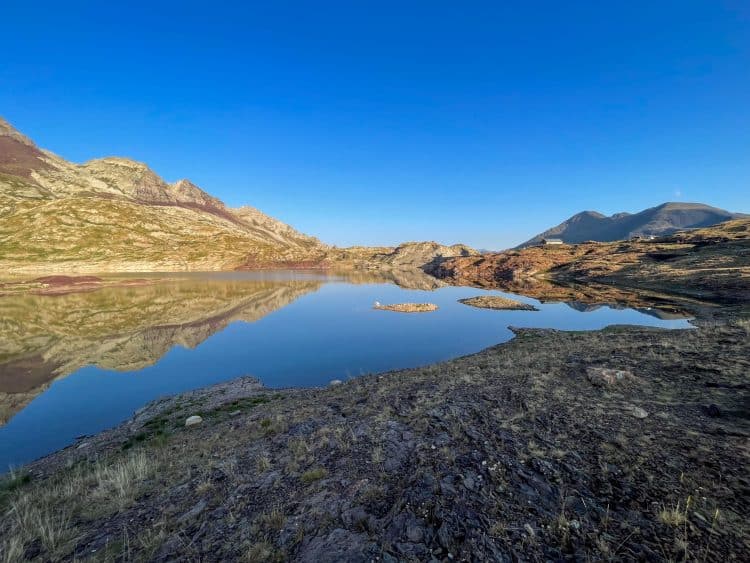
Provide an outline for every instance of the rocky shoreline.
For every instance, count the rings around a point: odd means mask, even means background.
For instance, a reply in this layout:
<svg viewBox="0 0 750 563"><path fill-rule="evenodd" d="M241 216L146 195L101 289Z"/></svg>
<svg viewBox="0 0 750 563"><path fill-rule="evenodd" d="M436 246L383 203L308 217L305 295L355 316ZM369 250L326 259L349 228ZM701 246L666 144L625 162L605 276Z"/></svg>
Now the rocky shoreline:
<svg viewBox="0 0 750 563"><path fill-rule="evenodd" d="M750 322L726 316L693 329L672 331L635 327L617 327L591 332L516 329L516 339L470 356L422 368L361 377L324 389L270 390L247 378L173 397L148 406L124 424L36 462L4 481L1 489L0 549L7 558L78 560L322 561L639 559L644 560L741 560L750 546L750 536L745 517L750 507L748 476ZM185 428L185 419L199 414L204 422ZM46 534L28 523L35 519L47 522Z"/></svg>
<svg viewBox="0 0 750 563"><path fill-rule="evenodd" d="M431 266L428 272L449 283L500 289L537 297L547 295L546 288L540 292L533 287L547 281L605 288L605 292L657 292L685 298L728 304L750 302L750 219L743 218L702 229L679 232L652 242L636 241L622 241L606 243L590 242L574 245L536 246L485 255L447 258ZM526 292L524 286L532 291Z"/></svg>

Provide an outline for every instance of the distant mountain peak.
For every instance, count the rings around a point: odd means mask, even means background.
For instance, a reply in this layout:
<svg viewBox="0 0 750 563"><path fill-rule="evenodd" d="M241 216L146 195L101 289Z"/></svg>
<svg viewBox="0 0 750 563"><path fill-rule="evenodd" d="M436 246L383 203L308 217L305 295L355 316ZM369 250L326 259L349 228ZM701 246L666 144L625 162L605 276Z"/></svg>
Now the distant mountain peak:
<svg viewBox="0 0 750 563"><path fill-rule="evenodd" d="M152 172L150 168L146 163L125 157L110 156L88 160L83 166L96 167L119 167L124 169L128 169L142 171L147 171Z"/></svg>
<svg viewBox="0 0 750 563"><path fill-rule="evenodd" d="M608 217L595 211L585 211L577 214L560 224L542 233L523 243L520 247L530 246L538 243L545 238L558 238L568 243L578 243L590 240L604 242L627 239L634 236L651 235L658 236L667 235L679 230L712 226L722 222L743 216L742 214L734 213L699 203L681 202L667 202L634 214L623 212L614 214Z"/></svg>
<svg viewBox="0 0 750 563"><path fill-rule="evenodd" d="M31 139L21 133L12 126L8 121L1 117L0 118L0 136L8 137L17 141L27 146L31 147L36 148L36 146Z"/></svg>
<svg viewBox="0 0 750 563"><path fill-rule="evenodd" d="M197 185L194 184L194 183L187 179L181 179L170 185L178 189L183 189L194 188L199 189Z"/></svg>

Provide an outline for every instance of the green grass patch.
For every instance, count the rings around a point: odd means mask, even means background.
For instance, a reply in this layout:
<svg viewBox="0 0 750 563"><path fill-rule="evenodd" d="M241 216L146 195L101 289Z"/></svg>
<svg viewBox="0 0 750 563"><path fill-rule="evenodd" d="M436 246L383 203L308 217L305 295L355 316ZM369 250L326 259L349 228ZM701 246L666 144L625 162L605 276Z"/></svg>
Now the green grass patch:
<svg viewBox="0 0 750 563"><path fill-rule="evenodd" d="M12 472L1 479L0 480L0 506L2 506L9 497L16 491L27 484L31 482L31 476L27 473L16 473Z"/></svg>
<svg viewBox="0 0 750 563"><path fill-rule="evenodd" d="M267 403L283 395L279 394L273 396L259 395L235 400L220 406L213 410L206 412L192 408L192 403L186 404L180 403L162 412L151 419L145 422L141 431L127 439L121 446L122 450L128 450L139 444L146 443L159 446L165 444L169 437L182 427L182 420L189 415L200 415L203 419L221 419L227 417L231 412L249 410L259 405ZM267 424L260 423L264 428L271 425L271 421L267 419Z"/></svg>
<svg viewBox="0 0 750 563"><path fill-rule="evenodd" d="M322 467L318 467L309 470L303 473L301 477L301 481L306 484L309 484L324 478L328 475L328 470Z"/></svg>
<svg viewBox="0 0 750 563"><path fill-rule="evenodd" d="M272 398L265 395L259 395L257 396L249 397L229 402L217 408L209 414L229 412L233 412L237 410L249 410L256 406L270 402Z"/></svg>

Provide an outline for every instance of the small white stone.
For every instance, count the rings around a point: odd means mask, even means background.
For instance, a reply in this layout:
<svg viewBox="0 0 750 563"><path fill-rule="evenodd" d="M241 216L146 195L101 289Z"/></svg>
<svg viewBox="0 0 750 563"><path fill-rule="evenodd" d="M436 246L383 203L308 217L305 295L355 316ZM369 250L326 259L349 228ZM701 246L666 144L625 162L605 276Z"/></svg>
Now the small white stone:
<svg viewBox="0 0 750 563"><path fill-rule="evenodd" d="M329 384L331 386L337 386L342 384L342 381L338 379L333 379L335 380L331 380Z"/></svg>
<svg viewBox="0 0 750 563"><path fill-rule="evenodd" d="M197 415L193 415L193 416L188 417L185 422L185 426L187 427L199 424L203 422L203 418Z"/></svg>

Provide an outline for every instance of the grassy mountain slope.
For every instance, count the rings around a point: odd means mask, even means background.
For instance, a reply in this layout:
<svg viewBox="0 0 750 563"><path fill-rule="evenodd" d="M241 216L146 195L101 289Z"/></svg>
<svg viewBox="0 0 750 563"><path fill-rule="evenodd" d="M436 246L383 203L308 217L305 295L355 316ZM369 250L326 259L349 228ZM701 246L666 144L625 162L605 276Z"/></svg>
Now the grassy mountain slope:
<svg viewBox="0 0 750 563"><path fill-rule="evenodd" d="M316 239L302 234L289 226L252 208L231 209L187 180L168 184L144 164L123 158L102 158L78 166L36 146L0 118L0 268L9 273L68 271L166 271L231 269L250 261L263 262L292 261L319 258L327 248Z"/></svg>

